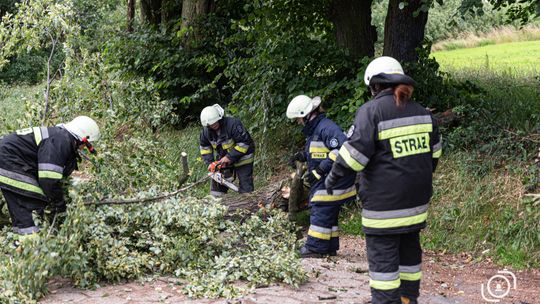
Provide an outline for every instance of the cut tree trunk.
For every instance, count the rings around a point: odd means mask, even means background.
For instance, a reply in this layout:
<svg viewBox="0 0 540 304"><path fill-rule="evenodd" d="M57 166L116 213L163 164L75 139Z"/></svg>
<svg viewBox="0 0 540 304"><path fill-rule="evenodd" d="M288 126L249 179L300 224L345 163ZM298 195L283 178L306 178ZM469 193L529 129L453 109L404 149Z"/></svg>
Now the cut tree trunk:
<svg viewBox="0 0 540 304"><path fill-rule="evenodd" d="M299 211L304 210L307 206L308 192L303 183L302 177L306 169L302 163L297 162L297 169L291 176L254 192L240 195L234 194L227 194L221 198L221 203L229 208L228 214L251 214L260 210L279 209L284 211L288 211L289 219L296 222L296 217Z"/></svg>
<svg viewBox="0 0 540 304"><path fill-rule="evenodd" d="M361 58L365 56L373 57L374 53L374 45L377 39L376 27L371 24L371 10L372 0L359 1L355 0L333 0L331 4L330 19L334 25L334 33L339 46L348 50L350 55L356 58Z"/></svg>
<svg viewBox="0 0 540 304"><path fill-rule="evenodd" d="M411 0L407 1L397 0L390 0L387 14L385 22L384 39L384 46L383 55L393 57L401 62L414 62L419 58L415 48L421 47L425 34L425 29L428 17L428 10L430 5L430 1L420 0ZM407 4L400 10L400 4L402 5L405 3Z"/></svg>

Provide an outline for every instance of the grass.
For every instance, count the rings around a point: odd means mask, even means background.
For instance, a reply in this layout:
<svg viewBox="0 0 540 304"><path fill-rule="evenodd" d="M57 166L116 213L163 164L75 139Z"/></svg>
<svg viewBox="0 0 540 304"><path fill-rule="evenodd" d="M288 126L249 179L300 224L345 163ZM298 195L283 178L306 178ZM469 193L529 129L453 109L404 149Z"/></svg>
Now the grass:
<svg viewBox="0 0 540 304"><path fill-rule="evenodd" d="M491 72L502 75L509 75L527 77L536 76L540 75L540 45L540 40L532 41L506 43L494 45L488 45L479 47L435 52L432 55L439 63L443 71L475 71L482 70Z"/></svg>
<svg viewBox="0 0 540 304"><path fill-rule="evenodd" d="M531 41L535 41L540 40L540 26L538 25L532 24L520 29L513 26L508 26L498 27L487 33L480 33L468 32L462 33L459 37L437 42L432 47L432 51L444 51L468 48L473 48L481 46L514 42Z"/></svg>
<svg viewBox="0 0 540 304"><path fill-rule="evenodd" d="M478 260L489 258L502 265L511 265L516 268L540 267L540 210L523 197L526 170L521 163L508 163L500 168L464 153L456 153L443 159L437 171L434 183L434 195L431 201L428 219L428 227L423 231L423 248L454 253L468 252L475 253ZM347 207L342 213L340 219L340 228L345 234L362 235L360 209L356 207ZM478 174L480 165L483 169L484 174Z"/></svg>
<svg viewBox="0 0 540 304"><path fill-rule="evenodd" d="M467 251L481 253L493 257L501 264L523 268L540 266L540 211L522 196L525 191L523 182L528 169L521 163L502 163L486 169L484 174L478 174L478 165L485 166L486 162L468 153L455 153L442 162L435 181L435 191L430 210L429 227L426 231L425 246L430 249L444 249L453 252Z"/></svg>

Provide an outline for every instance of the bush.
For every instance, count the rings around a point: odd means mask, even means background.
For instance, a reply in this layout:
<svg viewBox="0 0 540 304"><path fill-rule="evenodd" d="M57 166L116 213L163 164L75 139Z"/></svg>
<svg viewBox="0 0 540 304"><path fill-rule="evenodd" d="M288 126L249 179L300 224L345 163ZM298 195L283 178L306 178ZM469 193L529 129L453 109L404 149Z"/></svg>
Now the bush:
<svg viewBox="0 0 540 304"><path fill-rule="evenodd" d="M0 81L13 85L20 84L24 84L31 85L39 83L45 80L47 76L47 61L51 51L46 49L44 50L32 50L29 52L21 54L11 59L9 64L0 72ZM61 65L64 59L64 55L60 52L56 52L51 61L51 79L56 71L61 68Z"/></svg>

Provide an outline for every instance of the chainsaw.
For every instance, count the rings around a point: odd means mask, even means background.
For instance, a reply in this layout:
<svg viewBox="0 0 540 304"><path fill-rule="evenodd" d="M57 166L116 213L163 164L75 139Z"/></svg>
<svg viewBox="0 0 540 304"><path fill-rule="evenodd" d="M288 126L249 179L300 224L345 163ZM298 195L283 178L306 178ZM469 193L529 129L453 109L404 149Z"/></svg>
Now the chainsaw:
<svg viewBox="0 0 540 304"><path fill-rule="evenodd" d="M222 169L221 165L222 164L218 161L212 164L210 172L208 174L209 177L216 182L236 192L239 192L239 188L236 185L226 178L220 170Z"/></svg>
<svg viewBox="0 0 540 304"><path fill-rule="evenodd" d="M208 173L208 175L211 179L220 184L223 185L236 192L239 192L239 188L233 183L226 179L221 172L215 172L211 173L212 172Z"/></svg>

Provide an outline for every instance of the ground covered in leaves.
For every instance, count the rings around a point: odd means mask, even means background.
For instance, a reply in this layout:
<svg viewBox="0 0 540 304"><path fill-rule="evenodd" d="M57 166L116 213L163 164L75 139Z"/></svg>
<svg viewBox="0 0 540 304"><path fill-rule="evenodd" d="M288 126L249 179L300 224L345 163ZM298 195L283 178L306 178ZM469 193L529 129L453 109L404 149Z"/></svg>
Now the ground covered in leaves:
<svg viewBox="0 0 540 304"><path fill-rule="evenodd" d="M365 255L365 242L359 237L346 236L342 238L342 247L338 256L327 259L302 259L302 266L308 275L308 281L297 288L281 284L261 285L251 291L248 295L234 299L189 299L182 291L185 282L176 278L167 277L151 278L135 282L106 286L90 291L73 288L68 281L57 279L50 281L51 293L41 303L45 304L56 303L75 303L79 304L102 303L116 304L139 303L271 303L279 304L292 303L369 303L369 279L367 273L367 261ZM421 303L432 304L475 303L483 303L480 292L481 284L484 284L503 267L495 265L489 261L477 262L472 256L465 254L456 255L426 252L424 258ZM517 289L512 291L501 303L533 304L540 296L540 270L528 270L526 271L514 271L517 278Z"/></svg>

